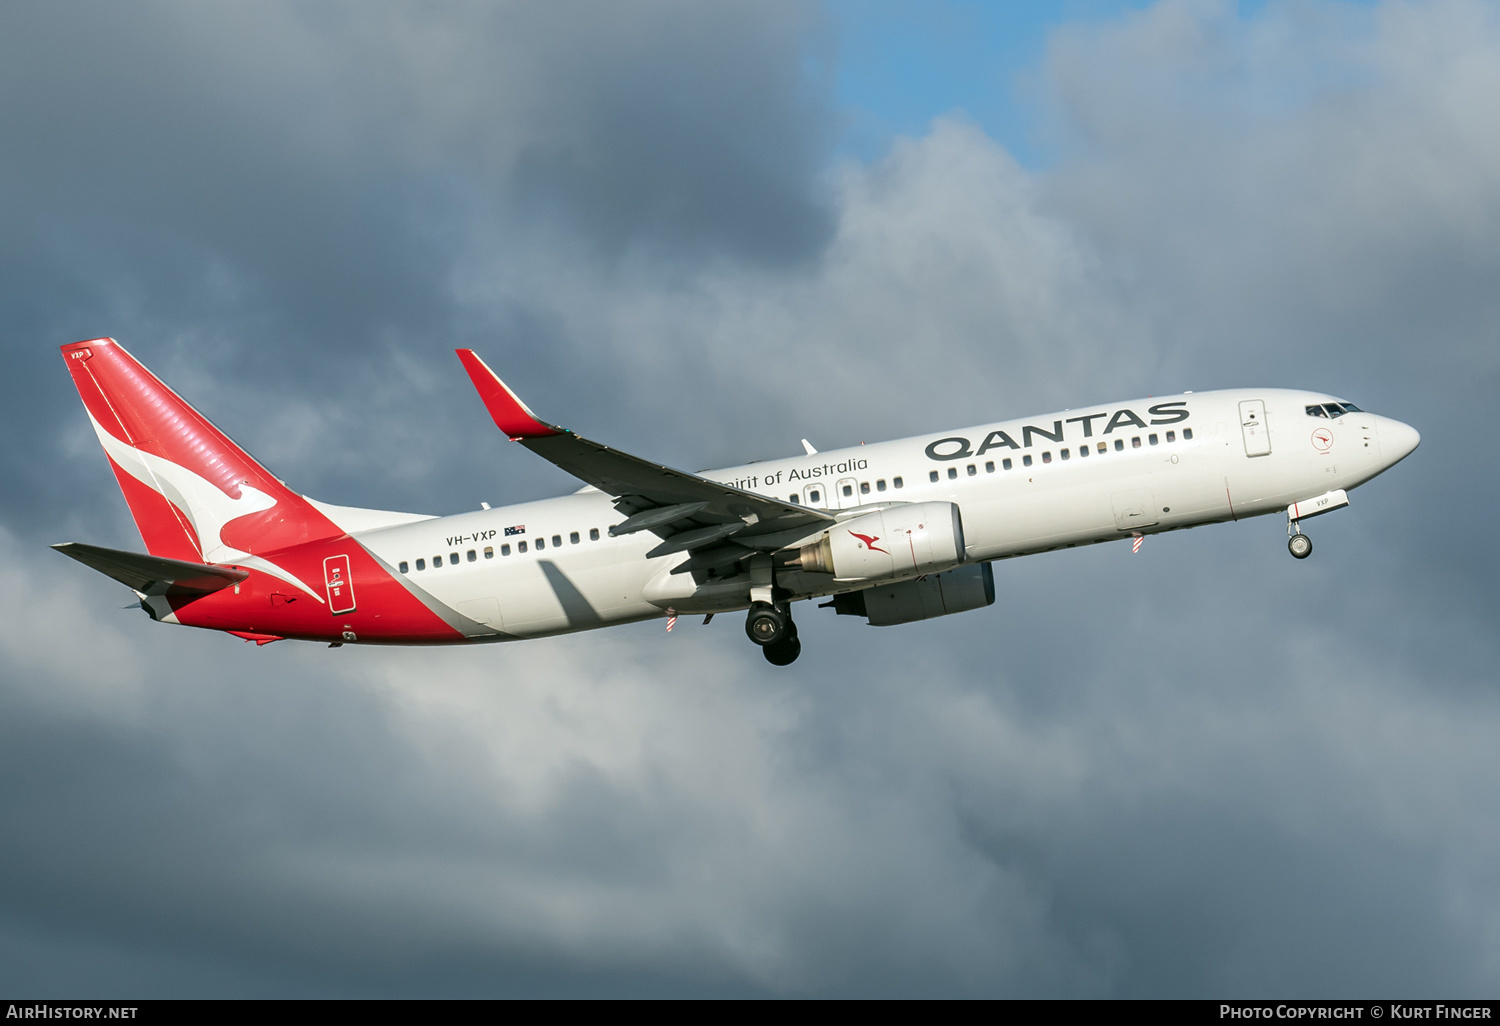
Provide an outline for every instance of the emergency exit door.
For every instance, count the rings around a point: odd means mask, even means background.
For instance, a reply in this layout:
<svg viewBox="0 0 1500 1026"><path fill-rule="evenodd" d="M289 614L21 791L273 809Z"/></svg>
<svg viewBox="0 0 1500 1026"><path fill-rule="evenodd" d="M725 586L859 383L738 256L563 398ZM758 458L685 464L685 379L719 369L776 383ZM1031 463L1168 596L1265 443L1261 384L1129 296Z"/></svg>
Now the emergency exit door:
<svg viewBox="0 0 1500 1026"><path fill-rule="evenodd" d="M1265 403L1261 400L1247 400L1239 403L1243 439L1246 455L1250 457L1270 455L1271 447L1266 422Z"/></svg>
<svg viewBox="0 0 1500 1026"><path fill-rule="evenodd" d="M349 559L348 555L338 555L325 558L325 585L329 610L332 615L341 615L355 610L355 603Z"/></svg>

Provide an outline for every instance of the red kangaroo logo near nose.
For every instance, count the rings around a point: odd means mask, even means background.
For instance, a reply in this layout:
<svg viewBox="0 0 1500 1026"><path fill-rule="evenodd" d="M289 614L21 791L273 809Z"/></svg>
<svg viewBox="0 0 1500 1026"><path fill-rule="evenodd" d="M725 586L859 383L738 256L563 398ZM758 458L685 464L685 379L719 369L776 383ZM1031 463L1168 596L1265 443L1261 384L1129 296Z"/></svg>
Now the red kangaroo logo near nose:
<svg viewBox="0 0 1500 1026"><path fill-rule="evenodd" d="M871 536L849 531L851 535L861 540L866 546L870 550L889 554L887 550L875 546L874 542L880 540L878 536Z"/></svg>

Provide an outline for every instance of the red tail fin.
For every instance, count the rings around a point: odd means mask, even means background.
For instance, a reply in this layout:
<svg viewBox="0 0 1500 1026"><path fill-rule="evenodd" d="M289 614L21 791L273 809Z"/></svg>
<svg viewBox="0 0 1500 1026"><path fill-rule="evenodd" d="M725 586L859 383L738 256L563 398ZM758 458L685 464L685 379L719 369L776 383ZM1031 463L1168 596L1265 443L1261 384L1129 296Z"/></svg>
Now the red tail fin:
<svg viewBox="0 0 1500 1026"><path fill-rule="evenodd" d="M171 558L226 563L313 539L339 536L344 532L302 497L296 495L110 338L68 344L60 348L150 554Z"/></svg>

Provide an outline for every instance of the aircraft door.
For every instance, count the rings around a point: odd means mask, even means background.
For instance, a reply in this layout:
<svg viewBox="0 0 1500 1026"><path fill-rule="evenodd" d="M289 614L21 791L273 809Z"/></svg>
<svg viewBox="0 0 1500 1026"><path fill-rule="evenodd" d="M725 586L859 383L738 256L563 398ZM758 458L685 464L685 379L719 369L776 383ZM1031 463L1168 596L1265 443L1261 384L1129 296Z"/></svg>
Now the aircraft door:
<svg viewBox="0 0 1500 1026"><path fill-rule="evenodd" d="M835 493L835 499L839 508L848 508L860 505L862 501L857 480L853 478L846 478L838 481Z"/></svg>
<svg viewBox="0 0 1500 1026"><path fill-rule="evenodd" d="M803 486L803 504L814 508L826 508L833 504L826 485L820 481Z"/></svg>
<svg viewBox="0 0 1500 1026"><path fill-rule="evenodd" d="M1246 455L1250 457L1268 455L1272 452L1266 424L1265 402L1257 399L1239 402L1242 431Z"/></svg>
<svg viewBox="0 0 1500 1026"><path fill-rule="evenodd" d="M333 615L341 615L354 611L356 607L353 589L349 558L347 554L328 557L324 560L325 570L325 586L329 611Z"/></svg>

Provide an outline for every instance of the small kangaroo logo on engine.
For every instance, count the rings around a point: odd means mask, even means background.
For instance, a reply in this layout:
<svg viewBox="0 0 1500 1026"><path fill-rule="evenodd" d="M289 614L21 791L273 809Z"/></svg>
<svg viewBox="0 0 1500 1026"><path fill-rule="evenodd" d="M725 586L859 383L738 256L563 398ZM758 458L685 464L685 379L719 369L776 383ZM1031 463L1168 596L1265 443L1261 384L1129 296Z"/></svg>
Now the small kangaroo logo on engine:
<svg viewBox="0 0 1500 1026"><path fill-rule="evenodd" d="M862 541L869 550L889 554L887 550L878 547L873 543L880 540L879 536L873 536L861 534L852 530L848 532L854 537Z"/></svg>

